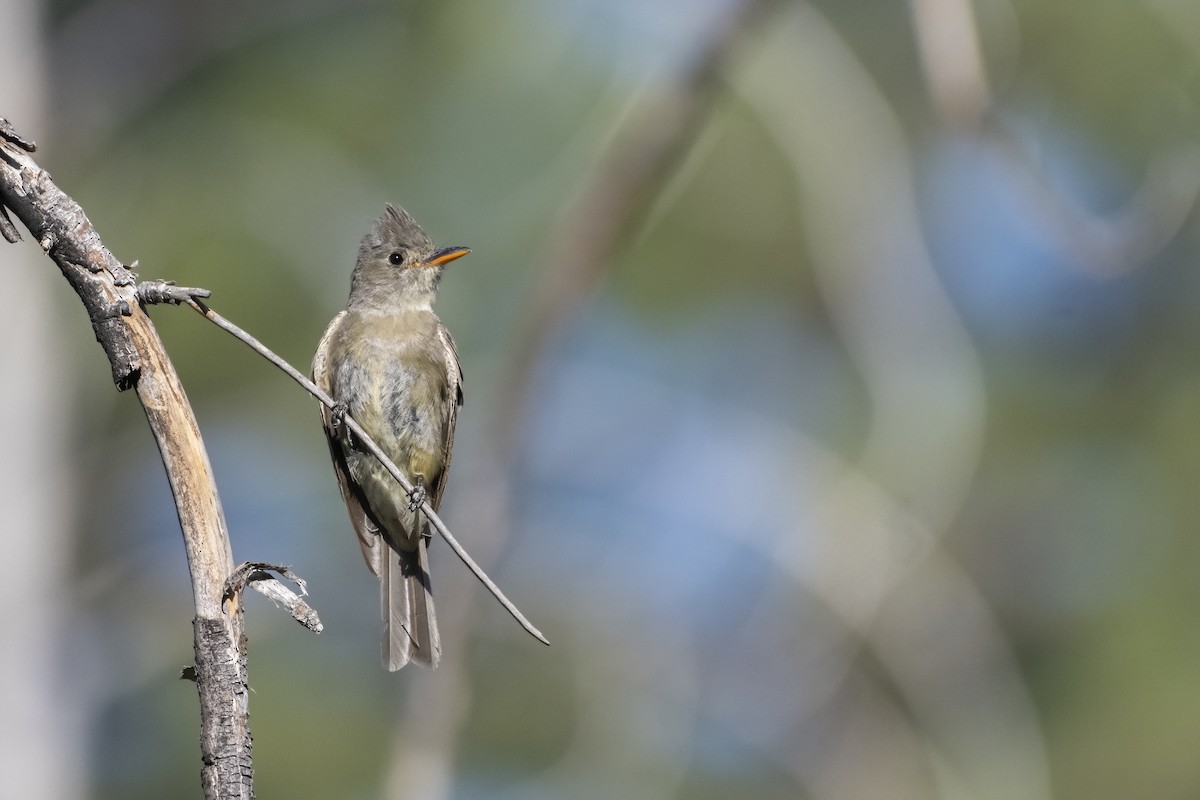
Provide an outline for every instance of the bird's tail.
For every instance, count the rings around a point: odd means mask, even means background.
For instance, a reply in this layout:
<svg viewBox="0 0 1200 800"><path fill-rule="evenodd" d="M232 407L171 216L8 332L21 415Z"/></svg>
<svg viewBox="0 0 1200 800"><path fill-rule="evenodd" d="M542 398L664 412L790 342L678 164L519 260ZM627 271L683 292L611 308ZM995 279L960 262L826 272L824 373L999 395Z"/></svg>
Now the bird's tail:
<svg viewBox="0 0 1200 800"><path fill-rule="evenodd" d="M388 550L381 579L381 605L385 628L383 636L383 661L390 671L397 671L411 661L430 667L436 666L442 653L431 591L426 542L424 536L417 536L417 549L410 551Z"/></svg>

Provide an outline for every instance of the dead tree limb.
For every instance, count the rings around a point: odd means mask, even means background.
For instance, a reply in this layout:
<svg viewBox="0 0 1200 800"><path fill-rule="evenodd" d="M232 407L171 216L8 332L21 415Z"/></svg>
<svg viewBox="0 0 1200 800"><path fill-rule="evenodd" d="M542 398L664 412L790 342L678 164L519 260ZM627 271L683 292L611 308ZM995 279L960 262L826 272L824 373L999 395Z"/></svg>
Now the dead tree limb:
<svg viewBox="0 0 1200 800"><path fill-rule="evenodd" d="M9 210L29 231L58 266L85 306L97 337L110 362L114 382L119 390L135 389L159 449L175 501L191 576L195 610L194 635L197 680L201 710L202 784L207 800L253 798L245 643L241 605L236 595L226 603L226 583L235 569L227 529L206 451L194 416L174 368L151 321L136 296L136 275L109 252L79 205L59 189L32 157L33 144L22 139L5 120L0 118L0 207ZM11 241L17 232L7 216L0 214L0 232Z"/></svg>

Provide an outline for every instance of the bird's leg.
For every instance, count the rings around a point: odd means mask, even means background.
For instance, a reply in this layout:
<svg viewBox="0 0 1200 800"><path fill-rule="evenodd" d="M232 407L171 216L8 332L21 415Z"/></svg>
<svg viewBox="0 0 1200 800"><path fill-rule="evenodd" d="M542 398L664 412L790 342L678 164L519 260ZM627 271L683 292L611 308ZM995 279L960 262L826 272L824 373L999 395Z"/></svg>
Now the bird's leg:
<svg viewBox="0 0 1200 800"><path fill-rule="evenodd" d="M408 507L411 512L416 512L424 503L427 497L427 493L424 484L424 477L418 474L413 481L413 488L408 494Z"/></svg>
<svg viewBox="0 0 1200 800"><path fill-rule="evenodd" d="M345 419L348 413L348 404L344 402L339 401L332 407L330 417L331 425L334 430L342 429L342 436L346 444L349 449L357 449L355 444L354 437L349 428L345 426Z"/></svg>

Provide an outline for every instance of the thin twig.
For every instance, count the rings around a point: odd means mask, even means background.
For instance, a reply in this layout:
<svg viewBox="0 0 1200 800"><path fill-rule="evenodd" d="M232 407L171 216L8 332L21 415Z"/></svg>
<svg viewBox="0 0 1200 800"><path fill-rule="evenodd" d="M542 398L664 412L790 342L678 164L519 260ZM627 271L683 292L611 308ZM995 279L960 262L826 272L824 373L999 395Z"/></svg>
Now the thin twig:
<svg viewBox="0 0 1200 800"><path fill-rule="evenodd" d="M302 597L307 594L305 581L288 567L261 562L248 562L240 565L226 582L225 600L240 602L240 597L247 586L256 590L290 613L295 620L314 633L319 634L323 631L323 626L316 611ZM273 576L273 572L297 585L299 593L294 592Z"/></svg>
<svg viewBox="0 0 1200 800"><path fill-rule="evenodd" d="M8 243L16 243L22 239L18 230L11 221L4 206L0 205L0 234Z"/></svg>
<svg viewBox="0 0 1200 800"><path fill-rule="evenodd" d="M203 316L250 347L288 375L321 403L332 410L337 402L295 368L248 333L214 311L195 297L185 302ZM421 506L421 510L432 525L455 553L475 576L526 631L544 644L549 644L548 640L520 611L476 563L459 543L426 500ZM355 420L348 415L343 418L346 425L371 454L375 456L407 494L413 491L412 484Z"/></svg>
<svg viewBox="0 0 1200 800"><path fill-rule="evenodd" d="M199 288L177 286L174 281L164 280L144 281L138 285L135 292L137 298L143 305L162 304L178 305L197 297L206 298L212 293L208 290ZM136 271L137 261L130 268Z"/></svg>
<svg viewBox="0 0 1200 800"><path fill-rule="evenodd" d="M35 143L22 137L11 124L7 119L0 118L0 138L28 153L34 153L37 148Z"/></svg>

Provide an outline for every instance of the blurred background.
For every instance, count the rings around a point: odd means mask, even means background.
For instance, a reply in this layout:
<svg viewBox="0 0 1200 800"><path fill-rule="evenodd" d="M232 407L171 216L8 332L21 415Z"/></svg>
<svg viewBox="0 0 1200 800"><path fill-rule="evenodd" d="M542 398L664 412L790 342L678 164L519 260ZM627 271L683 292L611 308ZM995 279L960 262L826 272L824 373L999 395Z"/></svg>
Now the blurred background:
<svg viewBox="0 0 1200 800"><path fill-rule="evenodd" d="M1200 7L1183 0L625 0L182 2L143 0L0 0L0 113L39 144L38 161L82 204L110 249L144 276L212 289L212 306L305 371L324 325L344 303L357 243L388 200L406 206L438 242L475 249L447 271L438 307L461 351L467 390L443 518L553 645L527 637L439 542L431 555L446 657L439 670L385 674L378 659L377 585L363 565L332 475L314 401L250 351L185 308L152 311L196 409L222 493L236 559L290 564L304 579L327 630L316 638L255 595L247 614L257 796L300 798L1099 798L1200 797L1200 357L1200 224ZM200 797L196 688L178 677L192 658L191 601L181 540L163 471L135 397L118 393L75 295L29 239L0 253L13 296L0 317L3 524L0 795L36 798Z"/></svg>

